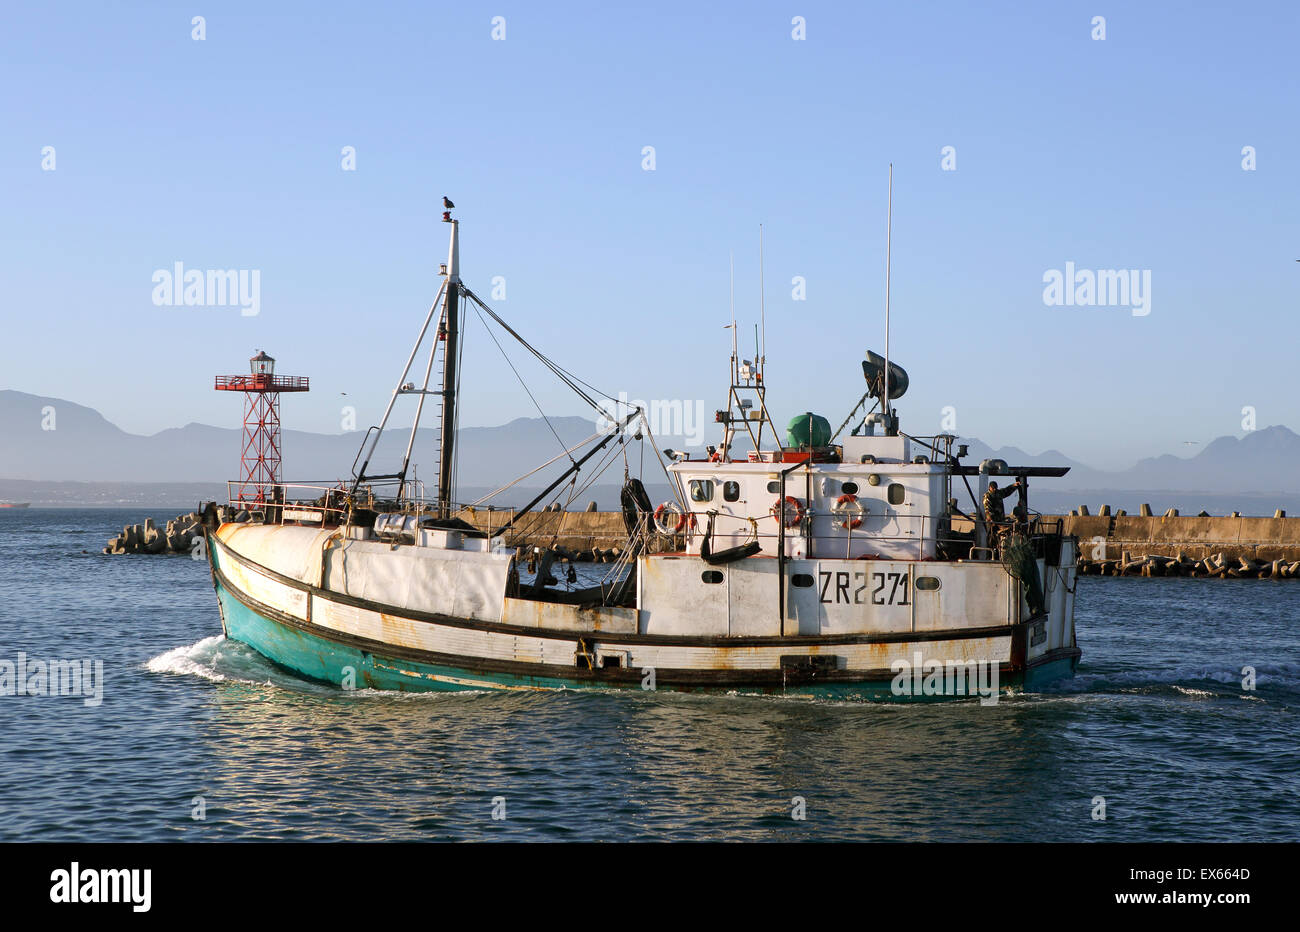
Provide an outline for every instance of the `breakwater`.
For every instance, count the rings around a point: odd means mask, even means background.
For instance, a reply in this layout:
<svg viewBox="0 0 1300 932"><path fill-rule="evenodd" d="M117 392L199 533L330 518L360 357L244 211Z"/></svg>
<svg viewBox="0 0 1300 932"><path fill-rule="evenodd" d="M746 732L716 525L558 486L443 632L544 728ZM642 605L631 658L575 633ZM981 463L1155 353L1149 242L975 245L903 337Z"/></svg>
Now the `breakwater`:
<svg viewBox="0 0 1300 932"><path fill-rule="evenodd" d="M1061 521L1063 531L1080 539L1080 572L1096 575L1159 576L1210 576L1244 578L1300 578L1300 518L1190 515L1111 514L1104 506L1101 514L1044 515L1044 521ZM607 562L618 557L626 543L626 533L620 512L540 511L518 517L505 536L506 545L518 548L552 547L564 558L581 562ZM150 520L127 527L109 542L103 553L162 553L189 552L200 535L200 513L191 511L168 522L160 529ZM483 531L496 532L517 516L512 510L463 509L457 516ZM682 541L657 538L653 544L660 549L680 549ZM233 509L222 508L221 519L239 519Z"/></svg>
<svg viewBox="0 0 1300 932"><path fill-rule="evenodd" d="M1078 537L1080 544L1080 572L1098 575L1159 576L1208 576L1242 578L1300 578L1300 518L1272 517L1149 515L1110 514L1104 506L1102 515L1043 516L1045 521L1061 520L1063 532ZM551 545L580 559L585 550L620 547L627 538L619 512L544 512L521 519L506 537L511 546ZM505 512L461 512L461 517L483 530L499 528L511 517ZM680 549L681 541L661 542L670 549Z"/></svg>
<svg viewBox="0 0 1300 932"><path fill-rule="evenodd" d="M562 559L580 562L611 562L620 556L628 541L621 512L575 511L546 510L521 516L505 535L505 545L522 549L540 546L553 548ZM103 554L158 554L191 552L202 535L202 515L197 511L178 516L159 528L151 517L142 523L125 525L121 533L110 539L102 550ZM497 532L517 515L512 509L463 509L456 515L482 531ZM218 506L217 522L249 520L248 513L229 506ZM682 542L661 539L654 542L657 547L680 547Z"/></svg>
<svg viewBox="0 0 1300 932"><path fill-rule="evenodd" d="M1080 571L1095 575L1162 576L1181 575L1244 578L1300 578L1300 518L1287 518L1283 512L1274 517L1180 515L1175 512L1162 515L1078 514L1060 516L1064 533L1076 535L1080 543Z"/></svg>
<svg viewBox="0 0 1300 932"><path fill-rule="evenodd" d="M524 547L547 546L580 562L593 557L599 563L602 556L614 550L615 557L626 546L628 537L621 512L605 512L593 511L571 512L553 510L529 513L519 517L505 536L507 546ZM514 517L515 513L509 510L464 509L456 515L479 529L490 533L499 529Z"/></svg>
<svg viewBox="0 0 1300 932"><path fill-rule="evenodd" d="M123 526L122 532L109 540L101 553L115 555L132 554L190 553L202 538L201 513L194 511L167 521L164 527L158 528L153 518L148 518L142 523Z"/></svg>

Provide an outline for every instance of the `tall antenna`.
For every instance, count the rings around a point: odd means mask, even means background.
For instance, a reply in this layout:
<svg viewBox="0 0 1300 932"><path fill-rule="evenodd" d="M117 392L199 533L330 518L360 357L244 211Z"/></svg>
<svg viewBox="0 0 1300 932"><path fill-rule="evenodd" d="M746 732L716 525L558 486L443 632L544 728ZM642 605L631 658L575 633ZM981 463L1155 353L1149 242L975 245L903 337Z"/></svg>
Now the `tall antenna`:
<svg viewBox="0 0 1300 932"><path fill-rule="evenodd" d="M765 310L763 260L764 256L763 241L763 227L761 222L759 226L760 238L760 318L762 330L762 336L761 349L756 346L756 353L759 373L763 373L765 361Z"/></svg>
<svg viewBox="0 0 1300 932"><path fill-rule="evenodd" d="M887 262L886 283L884 377L883 402L883 413L886 420L886 433L888 428L890 413L889 403L890 399L889 391L891 378L889 359L890 333L890 285L891 263L892 223L892 177L893 167L891 162L889 168L888 204L887 211Z"/></svg>
<svg viewBox="0 0 1300 932"><path fill-rule="evenodd" d="M730 305L731 327L733 334L733 364L737 355L738 351L736 332L736 325L734 305L734 251L729 252L730 266Z"/></svg>

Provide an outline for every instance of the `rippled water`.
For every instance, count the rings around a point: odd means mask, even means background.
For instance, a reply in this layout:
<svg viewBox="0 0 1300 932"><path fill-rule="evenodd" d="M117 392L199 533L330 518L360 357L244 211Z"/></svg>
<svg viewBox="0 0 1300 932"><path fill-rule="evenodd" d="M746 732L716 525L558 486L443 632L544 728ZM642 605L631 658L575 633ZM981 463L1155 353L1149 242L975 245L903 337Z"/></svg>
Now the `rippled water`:
<svg viewBox="0 0 1300 932"><path fill-rule="evenodd" d="M417 839L1294 840L1300 828L1300 780L1296 778L1300 660L1296 638L1300 581L1084 578L1079 583L1078 634L1084 653L1078 676L1050 693L1005 698L997 704L871 705L745 696L715 697L627 692L408 694L341 691L297 680L241 644L224 641L206 565L183 557L101 556L104 541L139 511L0 510L0 659L102 659L105 679L102 705L88 706L76 697L0 696L0 840ZM791 819L793 797L806 800L806 821ZM1257 690L1241 689L1245 666L1256 670ZM493 820L493 797L505 797L505 819ZM1106 820L1091 818L1098 795L1106 799Z"/></svg>

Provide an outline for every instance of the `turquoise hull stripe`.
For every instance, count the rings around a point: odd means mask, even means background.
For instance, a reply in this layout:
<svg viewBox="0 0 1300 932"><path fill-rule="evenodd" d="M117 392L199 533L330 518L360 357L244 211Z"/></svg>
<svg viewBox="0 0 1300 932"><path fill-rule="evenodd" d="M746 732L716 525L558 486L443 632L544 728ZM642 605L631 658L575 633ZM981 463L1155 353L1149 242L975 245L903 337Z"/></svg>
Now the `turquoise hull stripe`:
<svg viewBox="0 0 1300 932"><path fill-rule="evenodd" d="M227 637L246 644L277 664L309 679L343 687L347 667L351 668L354 687L407 691L607 689L636 687L549 676L534 676L477 671L375 655L280 623L260 615L216 583ZM691 692L769 692L812 697L885 701L947 701L955 697L937 696L894 696L889 680L854 683L808 684L779 689L720 687L690 687ZM1069 658L1029 670L1029 678L1000 679L999 687L1034 689L1073 672L1073 662ZM676 687L660 686L666 691L677 691Z"/></svg>
<svg viewBox="0 0 1300 932"><path fill-rule="evenodd" d="M1077 657L1073 658L1065 657L1030 668L1023 678L1022 690L1029 692L1037 692L1043 688L1061 680L1073 677L1078 661Z"/></svg>

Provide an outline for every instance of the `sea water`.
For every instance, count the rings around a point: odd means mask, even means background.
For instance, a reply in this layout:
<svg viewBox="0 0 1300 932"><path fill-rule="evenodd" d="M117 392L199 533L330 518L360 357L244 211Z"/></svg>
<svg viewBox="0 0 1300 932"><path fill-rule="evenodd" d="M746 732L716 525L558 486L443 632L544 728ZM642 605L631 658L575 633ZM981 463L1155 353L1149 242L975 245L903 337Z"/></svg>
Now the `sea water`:
<svg viewBox="0 0 1300 932"><path fill-rule="evenodd" d="M0 695L0 840L145 841L232 839L349 840L831 840L1284 841L1299 836L1300 581L1084 578L1078 582L1077 631L1083 657L1076 677L1040 694L1003 696L998 703L866 704L740 695L710 696L631 691L408 694L363 690L352 693L300 680L243 645L224 640L207 564L184 556L106 556L99 552L109 536L148 515L140 510L34 508L0 513L0 660L100 662L102 696L16 693Z"/></svg>

